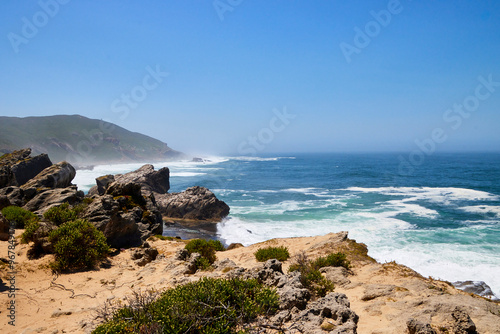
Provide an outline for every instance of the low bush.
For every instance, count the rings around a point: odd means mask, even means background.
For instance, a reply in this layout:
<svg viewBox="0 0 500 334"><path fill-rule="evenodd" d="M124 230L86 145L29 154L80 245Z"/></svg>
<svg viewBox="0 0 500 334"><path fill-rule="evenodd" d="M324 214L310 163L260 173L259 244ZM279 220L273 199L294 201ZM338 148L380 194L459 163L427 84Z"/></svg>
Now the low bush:
<svg viewBox="0 0 500 334"><path fill-rule="evenodd" d="M38 217L33 213L20 207L16 206L9 206L2 209L2 213L5 218L10 222L15 222L15 229L20 229L25 228L26 224L32 221L38 221Z"/></svg>
<svg viewBox="0 0 500 334"><path fill-rule="evenodd" d="M98 230L91 224L85 220L78 219L73 221L66 222L53 231L49 235L49 240L53 245L55 257L55 261L51 266L54 271L64 271L74 269L92 268L100 261L106 257L110 250L103 233Z"/></svg>
<svg viewBox="0 0 500 334"><path fill-rule="evenodd" d="M213 334L240 333L244 326L261 315L270 315L275 313L279 306L279 297L275 290L264 286L256 280L202 278L198 281L167 290L156 300L149 302L129 303L130 305L115 311L111 320L97 327L93 333L97 334L138 333L208 333ZM138 298L140 302L145 298Z"/></svg>
<svg viewBox="0 0 500 334"><path fill-rule="evenodd" d="M289 252L287 247L283 246L275 247L273 247L269 246L271 247L262 248L258 249L254 254L257 260L257 261L262 262L266 261L270 259L276 259L280 261L286 261L290 256Z"/></svg>
<svg viewBox="0 0 500 334"><path fill-rule="evenodd" d="M339 253L332 253L328 255L325 257L320 257L313 261L312 264L315 268L319 269L325 267L344 267L345 269L349 269L350 267L350 262L347 258L345 254L343 253L337 252Z"/></svg>
<svg viewBox="0 0 500 334"><path fill-rule="evenodd" d="M62 225L63 223L77 219L80 210L75 210L69 207L69 203L64 203L58 206L55 206L47 210L44 214L44 218L52 222L58 226Z"/></svg>
<svg viewBox="0 0 500 334"><path fill-rule="evenodd" d="M38 229L40 226L38 219L34 219L27 221L25 225L25 231L22 233L21 238L21 242L24 243L28 243L32 241L34 241L33 238L35 233Z"/></svg>
<svg viewBox="0 0 500 334"><path fill-rule="evenodd" d="M221 242L217 240L215 240L193 239L186 244L185 249L188 250L189 254L195 253L199 253L201 256L196 263L198 269L206 270L216 261L216 257L215 252L225 250L225 249Z"/></svg>
<svg viewBox="0 0 500 334"><path fill-rule="evenodd" d="M297 255L294 261L289 268L289 272L298 271L301 273L301 282L305 287L311 291L313 295L321 297L334 290L334 286L332 282L326 279L319 270L324 267L333 266L340 266L345 268L349 268L349 262L343 253L332 253L325 257L320 257L313 261L311 261L307 258L306 254L302 252Z"/></svg>

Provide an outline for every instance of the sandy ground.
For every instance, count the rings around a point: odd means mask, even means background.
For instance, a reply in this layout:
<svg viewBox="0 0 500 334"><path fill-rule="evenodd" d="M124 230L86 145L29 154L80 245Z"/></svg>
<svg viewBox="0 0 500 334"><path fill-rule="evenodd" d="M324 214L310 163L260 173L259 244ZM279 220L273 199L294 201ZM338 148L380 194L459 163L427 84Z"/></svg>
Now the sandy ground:
<svg viewBox="0 0 500 334"><path fill-rule="evenodd" d="M181 283L197 279L202 276L222 276L222 272L199 272L194 275L180 275L177 270L183 263L174 259L175 252L186 244L182 241L165 241L157 239L149 243L161 253L158 259L141 268L130 259L130 249L110 258L110 268L54 276L47 266L53 257L49 256L36 260L27 260L26 253L30 246L19 244L16 248L16 314L15 327L8 324L8 305L12 299L8 297L8 268L4 265L0 272L3 287L0 297L0 333L90 333L96 324L95 318L106 301L118 303L135 291L152 289L161 291ZM258 265L253 254L262 245L283 245L288 247L292 255L304 251L311 258L334 251L345 251L353 265L350 274L336 283L335 292L346 293L351 303L351 307L359 316L358 333L376 334L389 333L398 334L407 333L406 322L410 317L431 323L440 334L451 322L451 313L456 306L460 306L469 313L481 334L500 333L500 306L483 298L465 293L454 288L448 283L422 277L411 269L395 263L380 264L366 256L361 245L343 238L342 234L329 234L324 236L284 239L275 239L254 245L216 253L219 260L230 259L241 267L252 268ZM7 242L0 242L0 257L7 255ZM283 266L284 272L289 265L287 260Z"/></svg>

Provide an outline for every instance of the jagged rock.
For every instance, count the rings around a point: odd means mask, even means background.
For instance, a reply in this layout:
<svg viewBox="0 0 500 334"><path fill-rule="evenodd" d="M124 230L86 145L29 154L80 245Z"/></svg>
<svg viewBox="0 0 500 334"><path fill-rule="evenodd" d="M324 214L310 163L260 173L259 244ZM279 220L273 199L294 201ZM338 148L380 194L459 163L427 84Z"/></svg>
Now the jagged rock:
<svg viewBox="0 0 500 334"><path fill-rule="evenodd" d="M6 195L0 195L0 210L11 205L12 205L9 199Z"/></svg>
<svg viewBox="0 0 500 334"><path fill-rule="evenodd" d="M490 286L483 281L472 281L461 281L453 282L453 286L459 289L469 293L473 293L490 299L495 301L499 300L492 290Z"/></svg>
<svg viewBox="0 0 500 334"><path fill-rule="evenodd" d="M110 184L106 190L106 194L115 197L126 196L130 196L134 202L139 205L145 205L146 201L141 192L141 184L131 182L127 183L123 183L116 181Z"/></svg>
<svg viewBox="0 0 500 334"><path fill-rule="evenodd" d="M275 286L283 275L282 266L281 262L276 259L269 259L262 265L261 269L256 272L256 277L259 281L259 282L263 283L267 285Z"/></svg>
<svg viewBox="0 0 500 334"><path fill-rule="evenodd" d="M412 318L407 321L407 326L409 334L437 334L435 330L432 328L430 324L422 322L416 319Z"/></svg>
<svg viewBox="0 0 500 334"><path fill-rule="evenodd" d="M176 252L175 259L181 261L186 261L188 260L190 255L188 250L184 248L180 249Z"/></svg>
<svg viewBox="0 0 500 334"><path fill-rule="evenodd" d="M159 254L157 249L150 247L148 243L144 243L142 247L134 250L131 253L131 257L137 265L142 266L144 266L149 263L155 260Z"/></svg>
<svg viewBox="0 0 500 334"><path fill-rule="evenodd" d="M39 193L25 204L24 207L27 210L41 214L42 214L50 208L54 206L58 206L64 203L69 203L70 205L74 205L79 203L83 200L84 196L83 192L77 190L77 186L71 186L66 188L62 188L50 189Z"/></svg>
<svg viewBox="0 0 500 334"><path fill-rule="evenodd" d="M16 182L10 166L0 166L0 188L2 188L10 186L16 186L17 182Z"/></svg>
<svg viewBox="0 0 500 334"><path fill-rule="evenodd" d="M22 189L34 188L38 190L40 188L64 188L69 187L76 174L76 172L73 166L67 162L63 161L46 168L40 173L35 177L22 186Z"/></svg>
<svg viewBox="0 0 500 334"><path fill-rule="evenodd" d="M21 186L36 176L45 169L53 165L47 154L40 154L40 155L22 160L17 163L11 167L12 173L13 173L18 186Z"/></svg>
<svg viewBox="0 0 500 334"><path fill-rule="evenodd" d="M296 271L290 273L286 275L282 275L279 280L277 284L277 291L279 295L280 299L280 309L285 310L291 309L295 307L301 310L305 309L306 306L311 297L310 291L304 287L300 281L300 272Z"/></svg>
<svg viewBox="0 0 500 334"><path fill-rule="evenodd" d="M3 241L7 241L9 238L9 232L10 224L8 220L0 213L0 240Z"/></svg>
<svg viewBox="0 0 500 334"><path fill-rule="evenodd" d="M179 193L165 194L155 194L156 200L162 214L171 218L177 218L197 220L216 221L220 221L229 214L229 206L225 203L216 198L216 197L211 191L206 188L197 186L186 189L184 192Z"/></svg>
<svg viewBox="0 0 500 334"><path fill-rule="evenodd" d="M0 196L6 197L11 204L12 205L19 206L23 206L24 204L24 192L21 188L13 186L8 186L10 187L5 187L0 189Z"/></svg>
<svg viewBox="0 0 500 334"><path fill-rule="evenodd" d="M227 258L222 260L214 262L212 265L215 270L222 271L228 271L237 268L237 266L235 262Z"/></svg>
<svg viewBox="0 0 500 334"><path fill-rule="evenodd" d="M0 157L0 165L14 165L14 164L27 158L31 155L31 148L25 148L8 153Z"/></svg>
<svg viewBox="0 0 500 334"><path fill-rule="evenodd" d="M324 267L320 269L320 271L324 276L325 278L333 283L337 286L341 286L349 284L351 282L347 277L349 274L348 270L342 267Z"/></svg>
<svg viewBox="0 0 500 334"><path fill-rule="evenodd" d="M456 307L452 313L452 317L454 321L453 329L455 334L477 334L476 326L470 317L465 311L458 307Z"/></svg>
<svg viewBox="0 0 500 334"><path fill-rule="evenodd" d="M82 213L82 216L103 232L107 239L108 244L114 248L118 248L135 247L140 245L150 236L163 233L163 223L160 215L158 211L152 211L138 205L121 194L115 198L110 194L102 196L98 196L94 198L93 202L88 205Z"/></svg>
<svg viewBox="0 0 500 334"><path fill-rule="evenodd" d="M345 294L337 293L329 293L328 295L308 304L305 310L301 311L293 320L298 323L304 332L313 334L318 333L325 333L321 327L325 322L326 319L332 326L330 333L346 333L353 334L357 333L357 325L359 318L355 312L351 310L349 300Z"/></svg>
<svg viewBox="0 0 500 334"><path fill-rule="evenodd" d="M146 164L135 171L131 172L121 175L117 175L114 177L116 182L125 184L130 183L135 183L141 185L143 194L146 196L150 195L151 193L166 194L170 188L169 177L169 170L166 166L157 171L154 170L154 165Z"/></svg>
<svg viewBox="0 0 500 334"><path fill-rule="evenodd" d="M104 195L109 185L110 184L115 181L115 179L114 175L107 175L103 176L96 178L97 189L97 193L100 195Z"/></svg>

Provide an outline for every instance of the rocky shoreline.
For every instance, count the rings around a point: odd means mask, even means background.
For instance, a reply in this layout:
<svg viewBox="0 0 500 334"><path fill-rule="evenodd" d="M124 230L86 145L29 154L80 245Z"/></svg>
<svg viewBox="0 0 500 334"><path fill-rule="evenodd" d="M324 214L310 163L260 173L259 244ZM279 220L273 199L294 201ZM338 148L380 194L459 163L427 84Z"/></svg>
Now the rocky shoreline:
<svg viewBox="0 0 500 334"><path fill-rule="evenodd" d="M156 171L152 165L145 165L137 170L123 175L106 175L96 179L96 185L85 195L71 183L77 171L67 162L53 164L47 155L30 156L31 150L25 149L0 157L0 210L12 204L30 210L40 217L40 225L29 245L18 242L23 229L9 229L10 223L0 213L0 247L3 254L8 254L10 235L15 234L10 240L15 240L15 289L17 325L15 329L8 325L8 317L2 317L1 326L9 333L90 333L99 323L98 313L107 302L124 302L132 292L147 289L162 290L198 280L203 277L224 278L254 278L276 289L280 297L280 311L271 318L258 319L271 334L280 328L285 333L419 333L500 333L500 307L498 302L456 289L451 283L423 277L412 269L396 263L378 263L369 256L366 246L348 238L347 232L333 233L323 236L272 240L246 247L236 246L230 250L217 252L217 262L208 270L197 270L191 258L182 255L186 239L199 238L211 239L215 237L216 223L229 214L229 207L206 188L192 187L181 193L168 193L170 186L168 167ZM45 211L64 203L81 209L80 215L103 233L113 250L107 260L98 269L57 275L48 268L53 256L48 234L58 226L42 217ZM321 298L311 298L296 273L288 273L289 261L270 260L259 264L253 255L258 248L270 245L287 247L293 257L305 254L312 259L334 252L344 252L352 265L350 269L327 267L321 270L323 276L334 284L335 291ZM0 261L2 315L7 315L10 298L8 257ZM471 291L494 295L483 282L454 282ZM37 256L33 256L33 249L37 250Z"/></svg>

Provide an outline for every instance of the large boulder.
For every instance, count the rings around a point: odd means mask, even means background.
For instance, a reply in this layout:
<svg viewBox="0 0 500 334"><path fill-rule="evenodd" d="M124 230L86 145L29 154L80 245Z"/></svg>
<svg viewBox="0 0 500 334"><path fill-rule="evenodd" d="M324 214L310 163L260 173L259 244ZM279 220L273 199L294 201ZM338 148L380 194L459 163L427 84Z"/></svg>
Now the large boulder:
<svg viewBox="0 0 500 334"><path fill-rule="evenodd" d="M84 199L84 194L82 191L78 191L77 186L72 186L64 188L49 189L38 193L30 200L24 205L24 208L30 211L35 212L42 214L50 208L54 206L58 206L64 203L69 203L70 205L74 205L79 203Z"/></svg>
<svg viewBox="0 0 500 334"><path fill-rule="evenodd" d="M155 172L154 165L147 164L134 171L121 175L114 175L114 181L118 182L123 184L134 183L141 185L142 193L147 196L151 194L151 193L166 194L170 188L169 177L169 169L166 167L162 168Z"/></svg>
<svg viewBox="0 0 500 334"><path fill-rule="evenodd" d="M36 176L45 169L53 165L47 154L40 154L40 155L23 160L12 166L11 168L15 178L18 186L21 186Z"/></svg>
<svg viewBox="0 0 500 334"><path fill-rule="evenodd" d="M7 165L11 166L23 160L28 158L31 154L31 148L24 148L26 149L22 149L5 154L0 157L0 165Z"/></svg>
<svg viewBox="0 0 500 334"><path fill-rule="evenodd" d="M5 155L0 158L0 187L13 186L21 186L34 177L46 168L52 165L52 163L47 154L41 154L34 157L30 157L31 149L28 148L13 152Z"/></svg>
<svg viewBox="0 0 500 334"><path fill-rule="evenodd" d="M83 212L83 217L103 232L107 239L108 244L114 248L123 248L140 246L146 239L153 235L162 234L163 230L163 222L161 216L158 211L153 208L148 209L147 205L139 205L134 201L130 195L119 195L115 196L108 194L101 196L94 196L92 201Z"/></svg>
<svg viewBox="0 0 500 334"><path fill-rule="evenodd" d="M197 186L186 189L184 192L168 194L156 194L155 197L161 213L165 216L172 218L177 218L195 220L220 221L228 215L230 208L226 203L216 198L216 196L207 188Z"/></svg>
<svg viewBox="0 0 500 334"><path fill-rule="evenodd" d="M23 189L20 188L15 186L7 186L9 187L0 188L0 197L4 198L3 201L6 204L5 197L11 205L19 206L23 206L24 204L24 193Z"/></svg>
<svg viewBox="0 0 500 334"><path fill-rule="evenodd" d="M303 333L320 334L327 332L335 333L357 334L357 325L359 318L357 314L350 308L350 302L345 294L337 293L330 293L325 296L313 302L308 303L307 308L294 317L294 321L302 331Z"/></svg>
<svg viewBox="0 0 500 334"><path fill-rule="evenodd" d="M107 175L103 176L96 178L97 192L100 195L104 195L109 185L110 184L115 181L114 175Z"/></svg>
<svg viewBox="0 0 500 334"><path fill-rule="evenodd" d="M63 161L46 168L32 179L22 186L23 189L36 188L34 189L45 188L64 188L69 187L76 174L76 170L72 165L65 161Z"/></svg>

